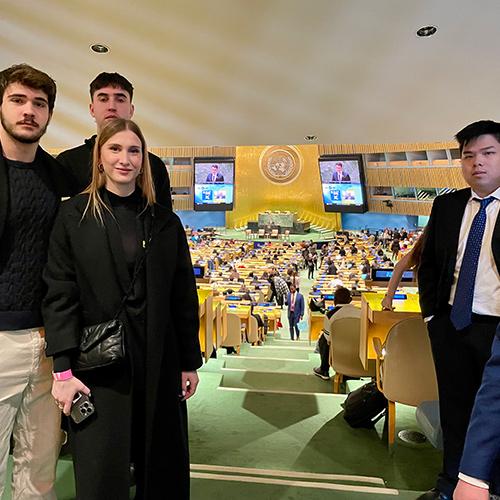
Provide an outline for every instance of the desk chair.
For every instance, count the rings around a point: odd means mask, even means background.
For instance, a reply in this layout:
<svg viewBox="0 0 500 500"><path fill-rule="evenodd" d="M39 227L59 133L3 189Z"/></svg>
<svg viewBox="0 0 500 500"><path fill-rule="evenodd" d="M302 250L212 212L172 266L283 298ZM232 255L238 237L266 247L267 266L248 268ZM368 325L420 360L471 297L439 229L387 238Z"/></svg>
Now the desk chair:
<svg viewBox="0 0 500 500"><path fill-rule="evenodd" d="M384 345L378 337L373 338L374 347L377 354L377 365L376 374L378 387L388 400L388 440L390 447L395 442L395 402L417 407L424 401L438 400L437 381L430 343L426 326L421 318L416 317L403 320L391 326Z"/></svg>
<svg viewBox="0 0 500 500"><path fill-rule="evenodd" d="M333 393L339 393L340 385L344 376L355 377L374 377L376 365L374 360L370 360L366 370L362 364L359 356L360 334L361 322L360 318L344 318L336 319L334 315L329 322L330 340L330 364L335 372L333 383Z"/></svg>
<svg viewBox="0 0 500 500"><path fill-rule="evenodd" d="M222 347L234 347L239 356L242 337L242 327L240 318L236 314L228 313L227 316L227 334L225 340L223 338Z"/></svg>
<svg viewBox="0 0 500 500"><path fill-rule="evenodd" d="M253 316L251 314L248 320L247 341L253 345L258 343L260 339L258 323L256 318Z"/></svg>

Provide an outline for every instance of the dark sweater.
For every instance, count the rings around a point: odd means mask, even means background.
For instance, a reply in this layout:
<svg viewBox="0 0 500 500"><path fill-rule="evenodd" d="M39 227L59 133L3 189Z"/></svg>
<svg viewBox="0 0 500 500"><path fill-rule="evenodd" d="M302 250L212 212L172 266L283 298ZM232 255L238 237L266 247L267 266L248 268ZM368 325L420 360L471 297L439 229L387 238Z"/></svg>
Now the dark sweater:
<svg viewBox="0 0 500 500"><path fill-rule="evenodd" d="M7 167L9 198L7 217L0 247L0 330L14 330L38 327L42 325L40 308L45 289L41 276L47 257L48 240L59 202L58 198L51 188L50 183L42 174L38 156L32 164L3 159Z"/></svg>

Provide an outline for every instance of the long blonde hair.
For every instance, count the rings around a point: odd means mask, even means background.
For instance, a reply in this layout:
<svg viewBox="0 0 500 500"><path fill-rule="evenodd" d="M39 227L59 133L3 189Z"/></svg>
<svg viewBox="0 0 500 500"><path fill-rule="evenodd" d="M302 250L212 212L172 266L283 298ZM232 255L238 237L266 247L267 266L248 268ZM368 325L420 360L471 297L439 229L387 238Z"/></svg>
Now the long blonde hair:
<svg viewBox="0 0 500 500"><path fill-rule="evenodd" d="M104 144L116 134L125 130L129 130L139 137L141 143L142 157L141 173L136 179L137 186L141 189L143 198L145 199L147 206L152 206L156 201L154 185L148 155L147 147L145 139L139 127L134 121L125 119L117 118L108 123L101 131L96 140L93 151L92 172L91 184L82 192L89 195L88 201L82 217L82 220L89 210L92 215L102 224L104 223L103 214L105 209L111 213L111 209L105 204L101 196L100 191L106 182L106 177L101 165L101 150Z"/></svg>

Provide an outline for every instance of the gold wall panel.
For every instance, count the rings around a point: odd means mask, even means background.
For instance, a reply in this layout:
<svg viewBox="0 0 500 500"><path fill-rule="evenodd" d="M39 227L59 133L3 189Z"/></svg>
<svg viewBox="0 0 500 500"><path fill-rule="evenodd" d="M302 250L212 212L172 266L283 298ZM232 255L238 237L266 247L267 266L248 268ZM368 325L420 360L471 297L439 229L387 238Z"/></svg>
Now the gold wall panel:
<svg viewBox="0 0 500 500"><path fill-rule="evenodd" d="M261 156L265 159L269 146L240 146L236 148L235 197L233 212L227 212L226 223L228 227L243 227L250 220L257 220L258 213L268 210L285 210L296 212L301 219L308 220L328 228L335 229L341 229L341 214L324 212L318 162L318 145L301 145L292 147L300 157L301 167L295 177L289 182L281 184L273 182L265 176L265 169L261 170L260 160Z"/></svg>

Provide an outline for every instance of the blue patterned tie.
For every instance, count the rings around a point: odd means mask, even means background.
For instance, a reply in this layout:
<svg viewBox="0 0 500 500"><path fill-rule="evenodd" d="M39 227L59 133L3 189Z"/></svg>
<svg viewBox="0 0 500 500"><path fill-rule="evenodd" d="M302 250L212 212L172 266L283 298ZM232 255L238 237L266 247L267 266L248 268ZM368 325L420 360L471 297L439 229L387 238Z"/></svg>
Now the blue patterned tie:
<svg viewBox="0 0 500 500"><path fill-rule="evenodd" d="M486 223L486 208L495 198L489 197L481 200L475 199L476 201L480 201L480 208L473 220L469 233L457 283L454 300L450 316L452 323L457 330L462 330L471 324L474 289L481 246Z"/></svg>

